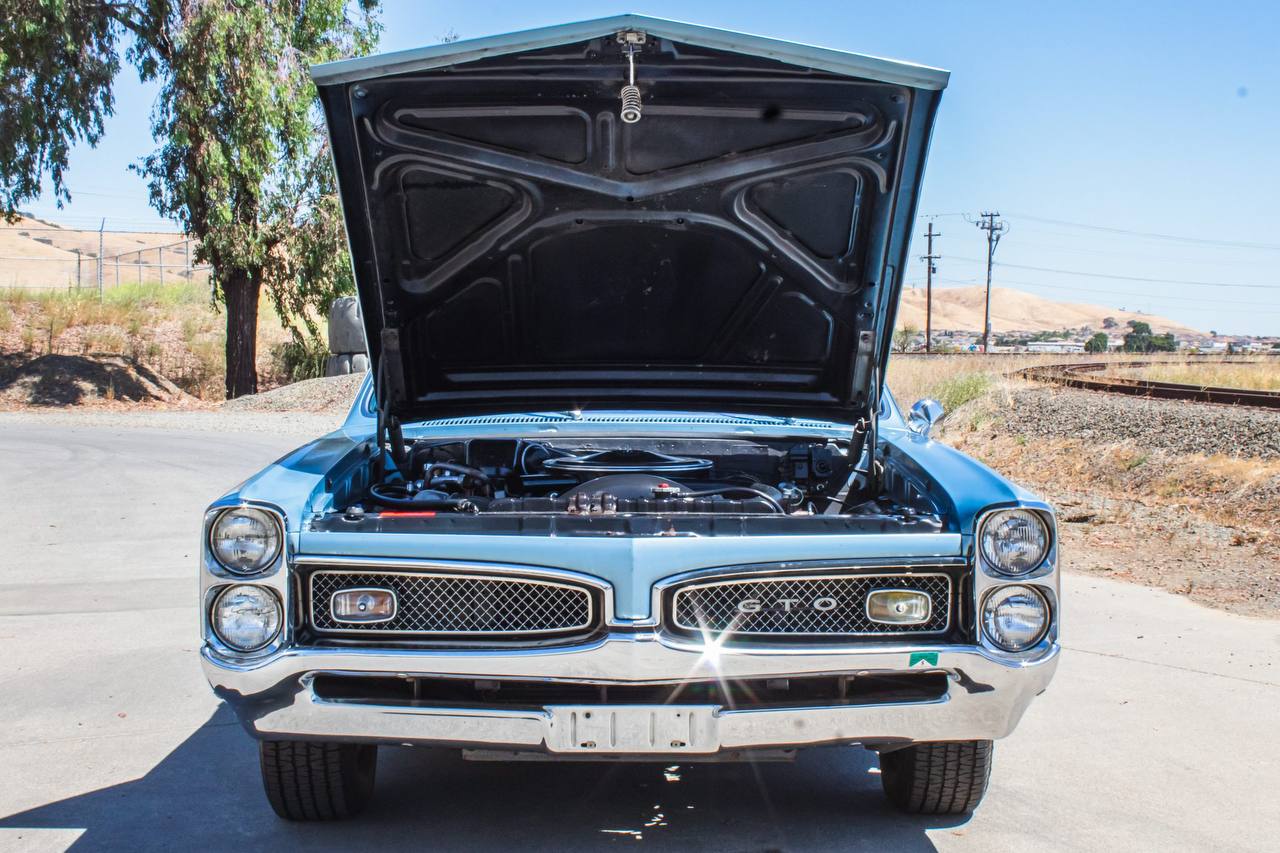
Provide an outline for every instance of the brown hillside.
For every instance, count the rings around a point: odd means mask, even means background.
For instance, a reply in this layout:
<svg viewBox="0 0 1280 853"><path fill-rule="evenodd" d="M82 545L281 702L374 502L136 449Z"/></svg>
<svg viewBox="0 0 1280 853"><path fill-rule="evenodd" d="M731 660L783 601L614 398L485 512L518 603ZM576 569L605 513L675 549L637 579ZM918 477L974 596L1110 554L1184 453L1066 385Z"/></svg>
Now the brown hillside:
<svg viewBox="0 0 1280 853"><path fill-rule="evenodd" d="M1163 317L1091 304L1058 302L1011 288L992 287L991 319L993 332L1028 331L1052 331L1087 327L1097 331L1104 330L1104 318L1113 318L1121 330L1129 319L1149 323L1155 333L1173 332L1178 335L1207 337L1205 333ZM983 320L985 287L980 286L935 288L933 294L933 329L981 332ZM898 326L909 325L923 329L925 324L925 290L922 285L903 290L898 317Z"/></svg>
<svg viewBox="0 0 1280 853"><path fill-rule="evenodd" d="M10 224L0 219L0 287L61 288L75 286L77 278L76 248L81 252L80 282L85 286L96 285L96 260L99 249L98 232L62 228L53 223L22 216L17 223ZM107 232L103 236L103 255L107 260L104 270L104 284L109 287L114 285L116 277L116 256L120 256L120 283L157 283L160 274L155 267L138 269L136 252L143 250L141 259L144 265L158 263L159 254L154 247L171 245L182 241L183 235L177 232ZM185 264L185 253L178 249L165 249L164 264L177 265ZM173 268L165 270L167 280L178 281L184 270Z"/></svg>

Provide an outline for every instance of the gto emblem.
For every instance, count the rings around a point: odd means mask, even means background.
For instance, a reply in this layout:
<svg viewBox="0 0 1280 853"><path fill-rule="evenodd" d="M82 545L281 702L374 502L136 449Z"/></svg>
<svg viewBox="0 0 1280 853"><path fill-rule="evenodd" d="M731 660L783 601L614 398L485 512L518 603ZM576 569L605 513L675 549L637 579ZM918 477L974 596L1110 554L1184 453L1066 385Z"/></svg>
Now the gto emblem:
<svg viewBox="0 0 1280 853"><path fill-rule="evenodd" d="M801 609L806 606L820 612L827 612L835 609L840 605L835 597L818 597L805 605L802 599L788 598L779 599L767 604L758 599L742 599L737 606L738 612L746 614L767 611L779 611L788 613L795 609Z"/></svg>

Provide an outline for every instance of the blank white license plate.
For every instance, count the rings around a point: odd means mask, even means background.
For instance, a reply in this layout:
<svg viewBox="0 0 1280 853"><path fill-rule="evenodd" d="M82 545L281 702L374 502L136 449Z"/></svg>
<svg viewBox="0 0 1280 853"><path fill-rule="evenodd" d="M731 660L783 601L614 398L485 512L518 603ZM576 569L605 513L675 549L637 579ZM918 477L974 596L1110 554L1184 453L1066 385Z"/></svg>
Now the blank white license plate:
<svg viewBox="0 0 1280 853"><path fill-rule="evenodd" d="M546 710L551 714L551 734L548 740L548 749L554 752L617 754L622 753L710 753L719 750L717 706L548 706Z"/></svg>

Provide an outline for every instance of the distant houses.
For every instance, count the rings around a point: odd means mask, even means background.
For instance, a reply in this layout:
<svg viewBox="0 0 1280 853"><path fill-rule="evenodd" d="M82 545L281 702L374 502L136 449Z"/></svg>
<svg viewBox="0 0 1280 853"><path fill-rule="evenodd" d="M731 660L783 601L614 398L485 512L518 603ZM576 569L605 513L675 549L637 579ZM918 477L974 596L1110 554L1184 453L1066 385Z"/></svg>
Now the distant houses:
<svg viewBox="0 0 1280 853"><path fill-rule="evenodd" d="M1053 333L1025 331L1010 331L993 334L990 341L990 352L1063 353L1085 353L1086 343L1098 332L1088 327L1077 329L1066 329ZM1268 354L1280 356L1280 336L1187 335L1174 333L1173 338L1178 352L1189 354ZM981 334L966 330L935 329L932 338L932 349L936 352L976 352L981 350ZM925 347L923 331L913 328L901 330L895 348L908 352L924 351ZM1110 329L1105 332L1108 352L1123 352L1126 330Z"/></svg>
<svg viewBox="0 0 1280 853"><path fill-rule="evenodd" d="M1085 352L1085 341L1054 339L1043 341L1031 341L1026 344L1025 350L1034 353L1054 353Z"/></svg>

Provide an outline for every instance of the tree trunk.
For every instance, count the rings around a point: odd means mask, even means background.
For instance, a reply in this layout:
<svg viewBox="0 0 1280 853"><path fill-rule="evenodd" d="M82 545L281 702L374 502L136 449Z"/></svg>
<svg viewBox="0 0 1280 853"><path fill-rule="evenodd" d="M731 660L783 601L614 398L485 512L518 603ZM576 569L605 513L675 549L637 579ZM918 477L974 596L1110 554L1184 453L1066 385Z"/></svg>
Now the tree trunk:
<svg viewBox="0 0 1280 853"><path fill-rule="evenodd" d="M226 308L226 397L230 399L257 392L256 357L256 339L259 299L262 282L262 272L238 269L228 271L223 282L223 290Z"/></svg>

